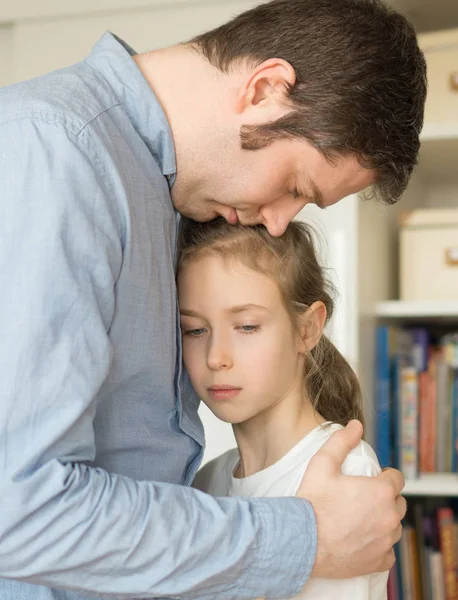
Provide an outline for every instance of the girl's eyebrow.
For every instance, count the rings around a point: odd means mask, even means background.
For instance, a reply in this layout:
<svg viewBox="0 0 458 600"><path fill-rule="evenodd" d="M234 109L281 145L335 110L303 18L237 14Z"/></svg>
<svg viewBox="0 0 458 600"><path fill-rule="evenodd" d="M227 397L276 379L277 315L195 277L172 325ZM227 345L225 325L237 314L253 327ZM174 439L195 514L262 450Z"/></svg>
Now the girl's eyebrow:
<svg viewBox="0 0 458 600"><path fill-rule="evenodd" d="M268 308L264 306L252 303L247 303L249 304L240 305L229 308L227 312L234 314L240 313L252 309L260 309L268 312ZM180 308L180 314L184 316L197 317L202 316L194 311L184 308Z"/></svg>
<svg viewBox="0 0 458 600"><path fill-rule="evenodd" d="M199 317L200 315L194 311L185 309L180 307L180 314L184 316L188 316Z"/></svg>
<svg viewBox="0 0 458 600"><path fill-rule="evenodd" d="M260 305L251 303L243 305L237 306L232 307L228 312L235 314L238 313L255 308L256 309L261 309L267 311L267 307Z"/></svg>

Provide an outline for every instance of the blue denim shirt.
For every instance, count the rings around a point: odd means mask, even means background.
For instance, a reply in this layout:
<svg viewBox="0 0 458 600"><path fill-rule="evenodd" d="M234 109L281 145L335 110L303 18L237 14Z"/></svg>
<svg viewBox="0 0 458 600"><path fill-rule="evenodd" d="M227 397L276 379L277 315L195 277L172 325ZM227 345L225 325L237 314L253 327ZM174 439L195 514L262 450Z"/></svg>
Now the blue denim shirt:
<svg viewBox="0 0 458 600"><path fill-rule="evenodd" d="M176 169L172 135L163 111L132 58L133 51L112 35L106 33L83 63L0 90L0 600L79 600L104 596L112 598L179 597L196 598L286 597L298 593L311 571L316 551L316 527L312 508L306 501L295 499L214 499L189 487L202 457L203 431L197 414L198 402L181 367L181 350L174 276L176 218L169 191Z"/></svg>

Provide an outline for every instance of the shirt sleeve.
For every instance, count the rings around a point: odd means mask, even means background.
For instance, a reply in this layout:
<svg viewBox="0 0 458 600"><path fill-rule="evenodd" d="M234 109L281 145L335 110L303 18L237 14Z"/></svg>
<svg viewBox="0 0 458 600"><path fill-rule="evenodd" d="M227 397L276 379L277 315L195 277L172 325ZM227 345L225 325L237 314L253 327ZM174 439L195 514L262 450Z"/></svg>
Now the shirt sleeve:
<svg viewBox="0 0 458 600"><path fill-rule="evenodd" d="M340 600L387 600L387 589L388 573L377 573L372 575L358 577L347 579L329 579L311 578L306 585L302 594L297 597L297 600L306 600L338 598Z"/></svg>
<svg viewBox="0 0 458 600"><path fill-rule="evenodd" d="M339 598L339 600L387 600L387 592L388 572L385 572L347 579L336 579L310 578L307 582L302 593L298 596L298 600L311 600L315 598ZM347 475L372 477L378 475L381 471L375 452L366 442L362 441L348 456L342 467L342 473Z"/></svg>
<svg viewBox="0 0 458 600"><path fill-rule="evenodd" d="M350 453L344 462L342 469L342 473L346 475L363 476L374 477L381 473L381 469L375 452L367 442L361 441L359 445L353 450Z"/></svg>
<svg viewBox="0 0 458 600"><path fill-rule="evenodd" d="M84 130L77 133L43 115L42 120L23 118L1 125L0 149L0 389L0 578L120 598L185 597L189 599L293 596L301 589L314 564L316 545L316 528L313 510L306 501L295 499L215 499L199 491L175 485L136 481L90 466L95 454L94 430L95 398L110 369L113 355L108 332L115 311L114 288L122 260L122 223L107 185L100 157L93 155Z"/></svg>

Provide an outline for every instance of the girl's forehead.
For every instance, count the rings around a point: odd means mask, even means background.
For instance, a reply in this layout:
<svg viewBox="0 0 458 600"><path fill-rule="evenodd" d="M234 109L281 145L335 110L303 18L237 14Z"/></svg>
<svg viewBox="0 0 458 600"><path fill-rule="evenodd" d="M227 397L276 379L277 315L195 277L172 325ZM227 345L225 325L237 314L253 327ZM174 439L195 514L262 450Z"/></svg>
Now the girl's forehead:
<svg viewBox="0 0 458 600"><path fill-rule="evenodd" d="M202 284L203 280L208 285L212 279L222 277L234 279L234 285L240 284L242 280L245 285L259 285L260 281L268 282L281 293L281 279L277 269L272 268L273 266L266 256L246 257L239 253L233 254L215 251L199 254L194 257L189 257L181 267L177 276L178 282L185 279L190 283Z"/></svg>

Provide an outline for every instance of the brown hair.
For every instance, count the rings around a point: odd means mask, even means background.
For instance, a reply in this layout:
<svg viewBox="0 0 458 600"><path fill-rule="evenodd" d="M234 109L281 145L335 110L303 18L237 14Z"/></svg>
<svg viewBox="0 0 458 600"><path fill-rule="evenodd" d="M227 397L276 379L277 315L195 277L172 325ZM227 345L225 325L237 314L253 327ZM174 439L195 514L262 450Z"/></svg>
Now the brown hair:
<svg viewBox="0 0 458 600"><path fill-rule="evenodd" d="M191 261L208 253L215 253L227 260L236 260L254 270L262 272L277 282L285 305L294 326L298 325L298 315L302 314L316 301L323 301L327 311L327 322L332 316L334 308L333 295L334 289L325 275L325 270L318 261L313 238L313 231L309 225L295 221L291 222L282 236L273 238L262 225L251 226L231 225L221 218L205 223L198 223L183 218L180 226L178 272ZM348 363L324 334L315 348L307 354L304 378L307 393L317 411L327 420L345 425L353 418L363 420L360 388L356 375Z"/></svg>
<svg viewBox="0 0 458 600"><path fill-rule="evenodd" d="M244 126L241 132L242 148L253 150L264 147L277 138L304 138L316 148L331 162L344 155L355 154L363 167L374 169L377 175L375 190L385 203L392 204L399 199L405 189L418 158L426 92L426 64L412 27L404 17L386 6L381 0L273 0L243 13L224 25L195 38L190 42L214 66L226 72L238 61L245 60L255 66L270 58L282 58L292 65L296 74L296 83L287 91L291 112L277 121L260 126Z"/></svg>

